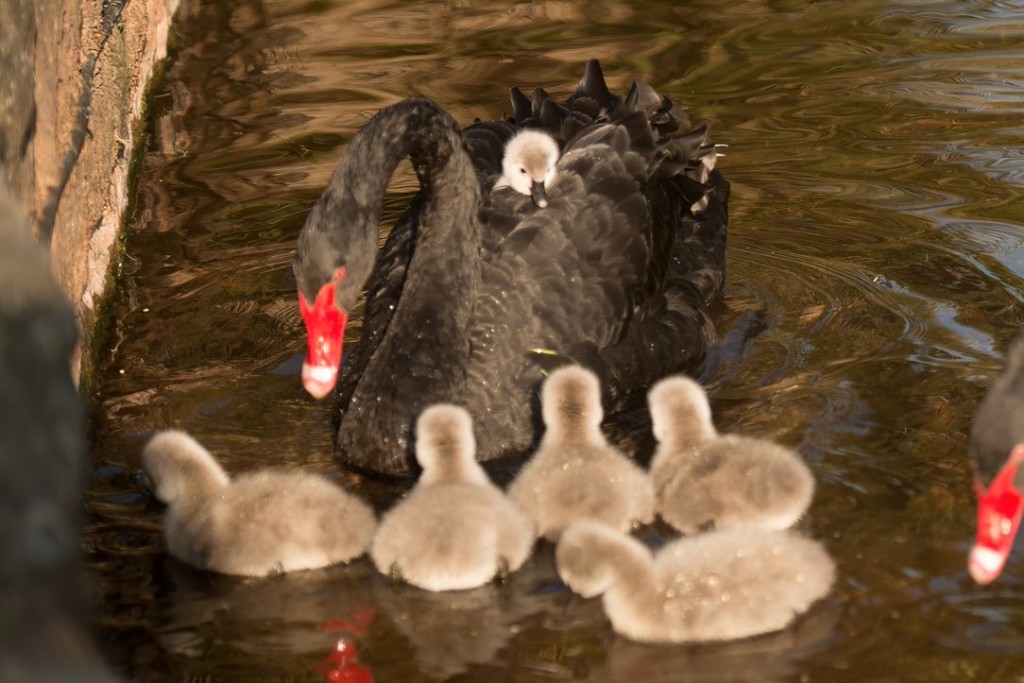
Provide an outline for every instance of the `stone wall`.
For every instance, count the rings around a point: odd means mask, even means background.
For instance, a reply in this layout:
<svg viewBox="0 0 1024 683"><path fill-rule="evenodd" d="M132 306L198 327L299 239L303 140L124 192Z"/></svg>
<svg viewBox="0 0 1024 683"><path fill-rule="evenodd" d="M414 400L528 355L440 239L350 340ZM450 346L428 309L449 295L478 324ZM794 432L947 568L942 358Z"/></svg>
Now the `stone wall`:
<svg viewBox="0 0 1024 683"><path fill-rule="evenodd" d="M170 20L180 0L1 0L0 5L0 183L5 183L28 217L34 236L50 246L53 273L75 309L83 339L71 365L76 384L80 376L82 359L89 360L98 310L108 281L126 206L130 164L141 127L145 91L157 62L166 55Z"/></svg>

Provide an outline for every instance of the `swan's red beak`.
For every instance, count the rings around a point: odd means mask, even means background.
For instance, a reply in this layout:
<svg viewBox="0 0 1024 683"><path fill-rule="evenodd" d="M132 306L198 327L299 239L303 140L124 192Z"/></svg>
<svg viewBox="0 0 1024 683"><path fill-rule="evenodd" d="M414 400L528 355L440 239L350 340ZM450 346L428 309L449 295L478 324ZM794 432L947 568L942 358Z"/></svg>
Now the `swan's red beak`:
<svg viewBox="0 0 1024 683"><path fill-rule="evenodd" d="M974 482L979 493L976 541L969 555L969 571L975 582L984 585L998 578L1007 561L1024 512L1024 496L1014 483L1020 466L1024 460L1024 444L1019 444L1013 448L1006 463L991 483L987 490L983 490L979 483Z"/></svg>
<svg viewBox="0 0 1024 683"><path fill-rule="evenodd" d="M332 391L336 383L340 365L344 331L348 315L335 304L335 284L346 276L344 267L338 269L332 279L320 289L314 302L311 307L300 291L298 296L300 311L306 326L308 338L308 354L303 364L302 379L304 387L314 398L321 399Z"/></svg>

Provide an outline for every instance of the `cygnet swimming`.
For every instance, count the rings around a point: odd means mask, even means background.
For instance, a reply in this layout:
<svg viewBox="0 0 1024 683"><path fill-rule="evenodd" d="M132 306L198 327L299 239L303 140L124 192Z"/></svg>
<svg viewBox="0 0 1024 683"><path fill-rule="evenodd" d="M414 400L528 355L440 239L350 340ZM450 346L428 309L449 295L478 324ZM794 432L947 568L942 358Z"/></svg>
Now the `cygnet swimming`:
<svg viewBox="0 0 1024 683"><path fill-rule="evenodd" d="M469 589L483 585L505 572L517 570L530 555L535 539L534 525L489 478L475 458L475 445L471 417L465 409L452 405L440 404L426 408L417 420L415 452L423 471L414 489L383 516L370 551L371 558L380 571L430 591Z"/></svg>
<svg viewBox="0 0 1024 683"><path fill-rule="evenodd" d="M659 442L651 463L658 513L664 520L683 533L690 534L712 526L716 529L747 527L769 530L780 530L794 525L809 507L814 491L814 476L798 454L771 441L732 435L719 435L713 425L707 395L698 383L687 377L673 376L660 381L649 391L648 398L654 435Z"/></svg>
<svg viewBox="0 0 1024 683"><path fill-rule="evenodd" d="M586 598L603 594L603 607L615 631L633 640L645 642L680 643L722 641L749 637L783 629L831 590L835 577L835 564L822 545L790 531L767 532L750 529L736 529L680 538L662 547L656 554L635 538L600 524L581 522L570 526L561 536L556 551L557 572L572 591Z"/></svg>
<svg viewBox="0 0 1024 683"><path fill-rule="evenodd" d="M654 494L650 476L622 452L608 443L601 430L603 416L599 380L593 372L580 366L572 365L559 368L552 373L542 387L542 414L546 429L538 450L524 466L509 488L509 496L537 523L539 533L553 540L571 522L590 519L624 531L654 520Z"/></svg>
<svg viewBox="0 0 1024 683"><path fill-rule="evenodd" d="M167 506L163 527L168 549L174 557L196 568L227 574L254 576L318 568L351 560L365 552L373 538L376 521L372 510L364 501L317 474L270 469L243 474L232 480L204 447L184 431L166 430L155 435L143 449L142 464L155 496Z"/></svg>

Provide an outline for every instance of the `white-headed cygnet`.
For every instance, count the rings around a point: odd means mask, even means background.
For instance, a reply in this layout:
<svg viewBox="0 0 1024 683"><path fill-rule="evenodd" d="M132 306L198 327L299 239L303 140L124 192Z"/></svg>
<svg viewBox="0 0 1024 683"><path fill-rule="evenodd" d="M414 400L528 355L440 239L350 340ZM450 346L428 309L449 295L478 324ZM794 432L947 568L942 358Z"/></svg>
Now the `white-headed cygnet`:
<svg viewBox="0 0 1024 683"><path fill-rule="evenodd" d="M561 536L556 551L556 567L561 578L571 590L587 599L602 594L605 612L615 631L635 641L661 643L711 642L745 638L783 629L831 590L835 576L835 565L822 545L790 531L765 532L752 529L736 529L680 538L662 547L655 555L637 539L602 525L582 521L569 527Z"/></svg>
<svg viewBox="0 0 1024 683"><path fill-rule="evenodd" d="M506 145L502 162L503 174L494 187L509 187L524 195L531 196L535 204L541 208L546 208L548 204L547 192L556 174L556 165L561 153L557 141L549 134L540 130L526 129L514 135Z"/></svg>
<svg viewBox="0 0 1024 683"><path fill-rule="evenodd" d="M538 450L524 466L509 488L509 496L538 523L538 533L554 541L569 523L579 520L589 520L606 524L623 531L654 520L654 496L650 476L623 453L608 443L601 430L603 415L599 380L594 373L580 366L571 365L559 368L552 373L542 387L542 414L546 429Z"/></svg>
<svg viewBox="0 0 1024 683"><path fill-rule="evenodd" d="M814 476L797 453L766 440L732 435L719 435L713 425L708 398L703 388L689 377L673 376L660 381L649 391L648 398L654 436L659 442L651 463L658 513L664 520L683 533L691 534L711 526L717 529L748 527L765 530L782 530L795 524L810 505L814 489Z"/></svg>
<svg viewBox="0 0 1024 683"><path fill-rule="evenodd" d="M143 449L142 464L155 496L168 506L163 523L167 547L172 556L196 568L227 574L254 576L311 569L349 561L365 552L373 537L376 521L373 511L364 501L317 474L270 469L243 474L232 480L202 445L184 431L168 430L156 434Z"/></svg>
<svg viewBox="0 0 1024 683"><path fill-rule="evenodd" d="M535 540L534 525L489 478L475 458L475 442L471 417L464 408L439 403L424 410L416 422L416 457L423 470L413 490L383 517L370 550L371 557L378 569L423 589L434 591L470 589L483 585L506 571L515 571L528 559Z"/></svg>

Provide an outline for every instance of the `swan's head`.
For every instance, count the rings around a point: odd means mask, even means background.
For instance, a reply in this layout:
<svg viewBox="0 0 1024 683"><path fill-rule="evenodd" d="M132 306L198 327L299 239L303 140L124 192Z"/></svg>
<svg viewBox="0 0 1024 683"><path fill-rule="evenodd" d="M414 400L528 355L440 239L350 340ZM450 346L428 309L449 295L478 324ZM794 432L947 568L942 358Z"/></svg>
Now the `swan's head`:
<svg viewBox="0 0 1024 683"><path fill-rule="evenodd" d="M302 380L305 388L315 399L323 398L332 391L336 383L341 361L344 332L348 313L338 304L337 287L346 280L346 270L344 266L337 268L330 280L316 289L311 302L303 288L303 279L299 272L299 259L295 267L299 288L298 296L300 311L307 331L308 351L302 367Z"/></svg>
<svg viewBox="0 0 1024 683"><path fill-rule="evenodd" d="M1024 471L1020 467L1024 460L1024 444L1018 444L1012 450L1005 464L986 489L976 482L976 486L979 496L978 505L976 541L969 555L969 572L976 582L983 585L991 582L999 576L1007 561L1024 512L1024 496L1017 481L1019 477L1024 477Z"/></svg>
<svg viewBox="0 0 1024 683"><path fill-rule="evenodd" d="M166 430L155 435L144 448L141 459L144 473L154 495L162 502L169 505L184 498L205 495L229 485L229 477L206 449L187 433L179 430Z"/></svg>
<svg viewBox="0 0 1024 683"><path fill-rule="evenodd" d="M541 131L528 129L518 133L510 139L506 146L503 161L503 173L505 181L515 191L532 197L537 206L544 208L548 205L546 190L556 175L556 164L560 155L558 143L551 135Z"/></svg>
<svg viewBox="0 0 1024 683"><path fill-rule="evenodd" d="M568 526L559 539L556 549L555 562L558 575L571 590L585 598L591 598L606 592L616 580L616 567L618 556L635 552L630 541L615 529L590 521L577 521Z"/></svg>

